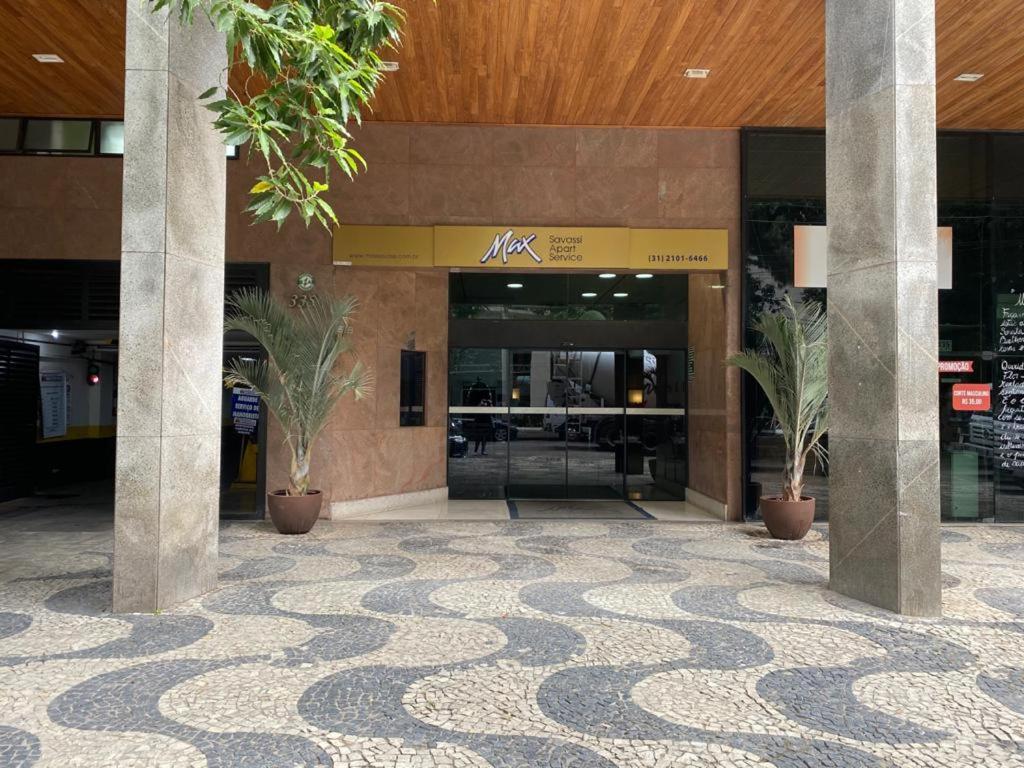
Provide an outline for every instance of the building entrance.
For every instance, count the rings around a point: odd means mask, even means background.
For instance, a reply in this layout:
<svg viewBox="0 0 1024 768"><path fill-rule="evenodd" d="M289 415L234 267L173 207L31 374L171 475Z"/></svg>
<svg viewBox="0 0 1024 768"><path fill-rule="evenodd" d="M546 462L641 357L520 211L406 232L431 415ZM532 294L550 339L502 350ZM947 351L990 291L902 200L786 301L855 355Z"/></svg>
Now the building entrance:
<svg viewBox="0 0 1024 768"><path fill-rule="evenodd" d="M688 469L687 419L687 280L685 276L585 275L505 275L453 273L450 289L448 485L451 498L684 500Z"/></svg>

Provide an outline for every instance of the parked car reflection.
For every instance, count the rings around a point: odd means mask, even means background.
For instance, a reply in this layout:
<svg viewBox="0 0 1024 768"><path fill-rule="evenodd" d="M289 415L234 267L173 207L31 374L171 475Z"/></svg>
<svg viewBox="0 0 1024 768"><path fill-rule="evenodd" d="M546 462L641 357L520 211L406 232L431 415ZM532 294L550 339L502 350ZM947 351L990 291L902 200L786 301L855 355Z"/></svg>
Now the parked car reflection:
<svg viewBox="0 0 1024 768"><path fill-rule="evenodd" d="M461 421L453 419L449 421L448 438L448 456L452 458L457 458L466 457L468 450L468 441L461 431Z"/></svg>
<svg viewBox="0 0 1024 768"><path fill-rule="evenodd" d="M492 419L492 439L496 442L504 442L510 439L514 440L518 438L519 431L517 427L499 419ZM450 422L449 434L456 434L465 437L463 420L459 418L453 418Z"/></svg>

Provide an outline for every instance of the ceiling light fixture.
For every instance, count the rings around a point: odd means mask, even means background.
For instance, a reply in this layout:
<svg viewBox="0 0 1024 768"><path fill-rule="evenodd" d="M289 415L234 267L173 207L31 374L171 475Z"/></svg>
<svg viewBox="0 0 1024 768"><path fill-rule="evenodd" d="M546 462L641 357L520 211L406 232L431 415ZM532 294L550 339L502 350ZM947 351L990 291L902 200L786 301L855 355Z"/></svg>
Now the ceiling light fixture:
<svg viewBox="0 0 1024 768"><path fill-rule="evenodd" d="M725 284L717 283L716 284L712 284L709 286L711 289L718 290L722 290L726 288Z"/></svg>
<svg viewBox="0 0 1024 768"><path fill-rule="evenodd" d="M637 280L638 279L649 279L653 277L653 274L649 273L641 273L636 275Z"/></svg>
<svg viewBox="0 0 1024 768"><path fill-rule="evenodd" d="M59 338L59 334L58 330L54 329L55 330L51 330L50 335L53 339L57 339Z"/></svg>
<svg viewBox="0 0 1024 768"><path fill-rule="evenodd" d="M58 54L32 54L32 56L37 62L44 63L64 63L64 61Z"/></svg>
<svg viewBox="0 0 1024 768"><path fill-rule="evenodd" d="M380 65L381 70L387 72L394 72L399 70L399 63L395 61L382 61Z"/></svg>
<svg viewBox="0 0 1024 768"><path fill-rule="evenodd" d="M712 71L706 68L689 68L684 71L684 77L692 79L707 79Z"/></svg>
<svg viewBox="0 0 1024 768"><path fill-rule="evenodd" d="M514 283L509 283L508 282L507 287L511 289L519 289L523 287L523 283L518 283L512 282Z"/></svg>
<svg viewBox="0 0 1024 768"><path fill-rule="evenodd" d="M601 273L600 275L599 273L599 278L604 279L612 279L616 277L616 274L612 273Z"/></svg>
<svg viewBox="0 0 1024 768"><path fill-rule="evenodd" d="M612 295L617 298L624 298L629 296L630 295L626 292L617 292Z"/></svg>
<svg viewBox="0 0 1024 768"><path fill-rule="evenodd" d="M972 83L976 82L985 76L981 73L961 73L954 78L955 81Z"/></svg>
<svg viewBox="0 0 1024 768"><path fill-rule="evenodd" d="M585 298L594 298L598 295L594 292L584 292L580 295Z"/></svg>

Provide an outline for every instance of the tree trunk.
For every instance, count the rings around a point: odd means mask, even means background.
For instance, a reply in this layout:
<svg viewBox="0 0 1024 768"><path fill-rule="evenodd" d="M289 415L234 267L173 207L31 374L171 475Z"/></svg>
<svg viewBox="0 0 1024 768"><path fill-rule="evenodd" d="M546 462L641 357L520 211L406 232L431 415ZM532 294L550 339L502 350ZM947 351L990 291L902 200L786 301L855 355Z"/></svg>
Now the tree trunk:
<svg viewBox="0 0 1024 768"><path fill-rule="evenodd" d="M803 487L803 477L805 461L803 457L787 455L783 476L783 492L782 497L784 501L797 501L801 499Z"/></svg>
<svg viewBox="0 0 1024 768"><path fill-rule="evenodd" d="M288 494L290 496L297 496L304 495L308 492L309 486L309 472L310 466L308 449L300 443L293 453L290 472Z"/></svg>

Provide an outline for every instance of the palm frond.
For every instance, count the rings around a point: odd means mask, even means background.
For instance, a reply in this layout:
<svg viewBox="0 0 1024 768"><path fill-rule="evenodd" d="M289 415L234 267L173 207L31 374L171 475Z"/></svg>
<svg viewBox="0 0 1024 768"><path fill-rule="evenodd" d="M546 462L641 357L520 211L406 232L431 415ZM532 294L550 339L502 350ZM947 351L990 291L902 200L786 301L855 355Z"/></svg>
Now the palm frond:
<svg viewBox="0 0 1024 768"><path fill-rule="evenodd" d="M828 427L827 382L827 318L820 304L810 301L796 307L787 296L782 311L777 313L764 313L755 318L752 327L762 338L762 347L757 350L747 350L729 358L727 362L748 372L760 386L771 406L775 420L782 434L786 449L785 493L800 495L804 462L812 451L819 461L825 461L825 451L821 443Z"/></svg>
<svg viewBox="0 0 1024 768"><path fill-rule="evenodd" d="M252 388L267 405L268 409L283 426L293 457L293 467L308 472L310 450L326 424L332 410L343 395L351 391L358 398L365 395L370 379L363 365L357 361L348 372L339 372L340 358L351 351L351 317L356 308L356 300L350 296L337 299L313 299L294 314L269 294L258 290L244 289L229 297L225 331L245 331L267 351L266 361L232 360L225 370L226 386L240 385ZM292 486L302 489L308 486L308 478L293 478Z"/></svg>

